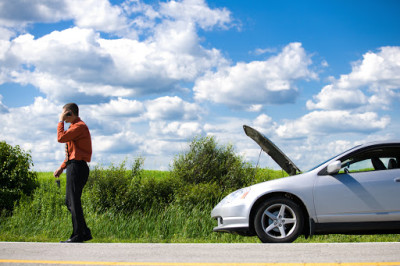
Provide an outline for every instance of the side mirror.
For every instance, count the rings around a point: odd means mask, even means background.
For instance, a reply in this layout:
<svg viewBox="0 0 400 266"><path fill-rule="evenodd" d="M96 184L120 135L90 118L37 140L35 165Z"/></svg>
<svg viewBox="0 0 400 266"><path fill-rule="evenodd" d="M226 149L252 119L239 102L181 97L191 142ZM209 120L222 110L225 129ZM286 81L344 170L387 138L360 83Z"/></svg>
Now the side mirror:
<svg viewBox="0 0 400 266"><path fill-rule="evenodd" d="M341 168L341 161L337 160L338 161L335 161L331 163L327 166L327 173L330 174L337 174Z"/></svg>

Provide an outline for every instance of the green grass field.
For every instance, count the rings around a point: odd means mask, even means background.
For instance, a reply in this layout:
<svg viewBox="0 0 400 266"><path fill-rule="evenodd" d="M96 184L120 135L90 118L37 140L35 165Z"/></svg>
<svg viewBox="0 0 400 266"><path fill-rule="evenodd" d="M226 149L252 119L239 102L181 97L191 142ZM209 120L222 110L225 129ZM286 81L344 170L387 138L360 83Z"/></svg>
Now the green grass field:
<svg viewBox="0 0 400 266"><path fill-rule="evenodd" d="M149 209L143 210L117 211L111 208L99 211L95 205L91 189L87 185L82 196L85 217L94 237L93 242L109 242L184 243L260 243L257 237L244 237L231 234L215 233L211 231L217 222L210 218L210 214L213 204L201 202L189 206L173 201L168 204L155 204ZM61 177L61 188L57 187L51 173L38 173L39 185L32 197L23 198L15 209L12 216L0 217L0 241L23 241L56 242L67 239L72 229L69 212L64 205L65 189L65 173ZM315 236L310 239L299 238L296 242L387 242L399 241L399 235L368 235L364 236L331 235L327 236ZM169 178L171 172L165 171L153 171L143 170L141 179L154 179L155 184ZM270 179L282 177L282 172L268 169L259 169L254 179L255 183Z"/></svg>

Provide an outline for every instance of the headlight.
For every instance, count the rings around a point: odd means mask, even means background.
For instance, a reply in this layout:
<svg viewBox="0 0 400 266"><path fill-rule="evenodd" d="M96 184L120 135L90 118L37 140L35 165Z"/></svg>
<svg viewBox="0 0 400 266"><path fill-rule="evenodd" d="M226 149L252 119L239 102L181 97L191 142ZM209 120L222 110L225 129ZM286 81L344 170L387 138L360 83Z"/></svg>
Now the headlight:
<svg viewBox="0 0 400 266"><path fill-rule="evenodd" d="M250 187L246 187L233 192L224 198L218 205L222 205L230 203L238 199L245 199L245 198L248 194L250 191Z"/></svg>

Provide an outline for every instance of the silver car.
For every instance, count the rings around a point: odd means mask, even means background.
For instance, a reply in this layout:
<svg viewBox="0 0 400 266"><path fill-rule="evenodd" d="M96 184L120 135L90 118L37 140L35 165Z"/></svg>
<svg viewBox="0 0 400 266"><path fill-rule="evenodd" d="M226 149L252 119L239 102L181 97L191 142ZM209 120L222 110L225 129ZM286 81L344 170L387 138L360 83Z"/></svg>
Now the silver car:
<svg viewBox="0 0 400 266"><path fill-rule="evenodd" d="M218 221L218 226L213 229L217 232L228 232L251 236L257 235L262 242L276 243L293 242L299 235L312 236L310 235L337 233L354 234L400 233L400 141L382 141L369 143L357 146L334 157L304 173L267 138L251 127L244 126L245 133L259 144L263 150L273 158L290 176L257 184L235 191L223 199L211 212L211 216Z"/></svg>

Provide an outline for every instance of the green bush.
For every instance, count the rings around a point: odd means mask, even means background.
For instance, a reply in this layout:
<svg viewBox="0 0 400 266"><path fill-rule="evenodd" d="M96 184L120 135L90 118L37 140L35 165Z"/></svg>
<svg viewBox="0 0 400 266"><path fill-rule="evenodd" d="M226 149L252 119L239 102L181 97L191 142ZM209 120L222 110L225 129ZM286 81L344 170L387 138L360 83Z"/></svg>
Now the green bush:
<svg viewBox="0 0 400 266"><path fill-rule="evenodd" d="M240 188L248 184L254 171L251 171L251 165L244 162L242 158L234 153L233 145L219 146L214 137L195 137L189 146L189 151L176 157L173 163L172 175L182 182L188 184L196 184L215 183L223 192Z"/></svg>
<svg viewBox="0 0 400 266"><path fill-rule="evenodd" d="M125 162L122 162L120 166L116 166L112 165L108 169L104 169L100 166L96 166L95 168L90 171L90 175L88 181L88 189L90 190L91 198L93 205L97 211L102 212L112 209L120 210L123 209L124 203L126 200L126 196L128 191L128 187L130 182L130 176L126 172L125 166Z"/></svg>
<svg viewBox="0 0 400 266"><path fill-rule="evenodd" d="M140 210L147 211L153 208L155 209L159 209L163 208L174 201L174 197L176 188L176 184L171 178L161 179L155 179L153 176L148 178L144 179L139 182L135 182L131 185L127 199L129 199L129 202L127 202L127 212L131 212L134 210Z"/></svg>
<svg viewBox="0 0 400 266"><path fill-rule="evenodd" d="M214 206L221 200L222 194L220 187L215 183L201 183L199 184L187 184L177 191L176 196L176 203L180 206L190 209L199 206Z"/></svg>
<svg viewBox="0 0 400 266"><path fill-rule="evenodd" d="M124 161L118 166L111 165L108 169L104 169L98 166L91 170L88 185L88 192L91 196L91 201L95 210L100 212L113 211L121 212L129 214L136 210L140 210L144 211L149 210L153 207L162 207L172 202L174 198L175 182L170 178L157 179L153 177L142 178L143 172L142 168L143 162L143 158L137 158L134 163L130 172L126 168L126 164Z"/></svg>
<svg viewBox="0 0 400 266"><path fill-rule="evenodd" d="M10 213L13 209L14 205L24 194L29 196L38 185L36 172L30 171L30 167L33 166L32 160L30 154L23 151L21 149L18 145L14 147L1 140L0 145L0 207L2 213Z"/></svg>

